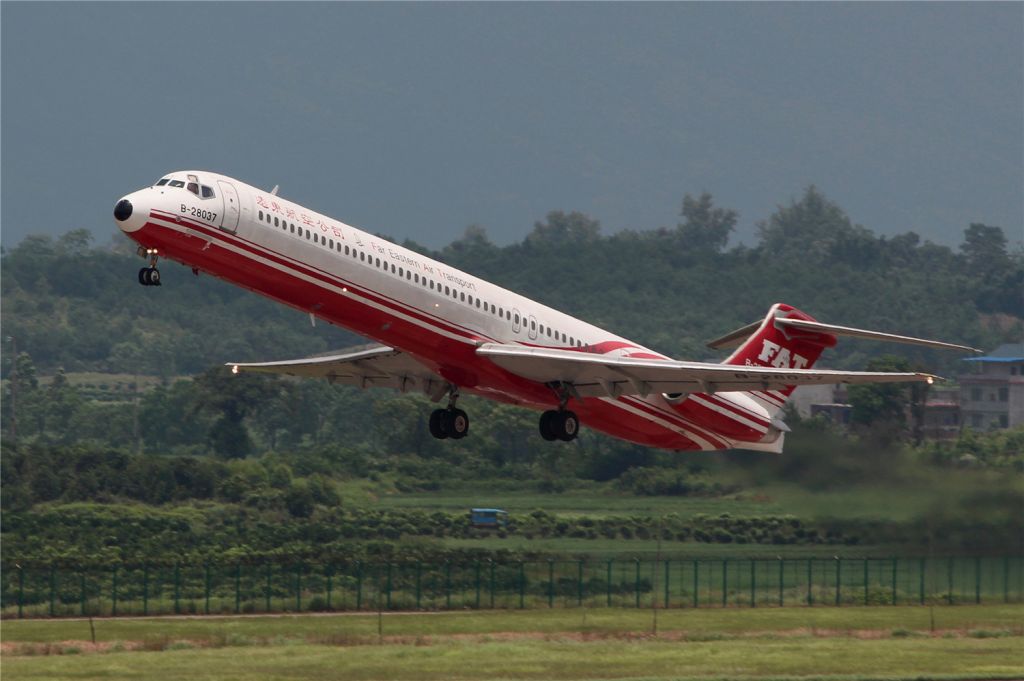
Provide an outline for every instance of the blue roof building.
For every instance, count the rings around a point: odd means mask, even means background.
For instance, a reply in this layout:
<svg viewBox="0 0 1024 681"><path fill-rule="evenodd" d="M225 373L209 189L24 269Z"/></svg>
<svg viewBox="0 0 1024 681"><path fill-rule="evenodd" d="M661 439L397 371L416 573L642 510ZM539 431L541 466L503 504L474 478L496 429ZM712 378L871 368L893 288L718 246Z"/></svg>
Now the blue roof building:
<svg viewBox="0 0 1024 681"><path fill-rule="evenodd" d="M1012 428L1024 424L1024 342L1001 346L985 356L967 358L963 360L971 365L972 371L959 377L961 414L963 425L978 430L988 430L1000 428Z"/></svg>

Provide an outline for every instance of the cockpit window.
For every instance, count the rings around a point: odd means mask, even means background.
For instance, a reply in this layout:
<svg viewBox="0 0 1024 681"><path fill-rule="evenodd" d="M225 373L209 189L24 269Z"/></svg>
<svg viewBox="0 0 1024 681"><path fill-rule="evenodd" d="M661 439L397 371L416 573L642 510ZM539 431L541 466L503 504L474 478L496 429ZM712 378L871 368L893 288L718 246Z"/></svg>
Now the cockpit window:
<svg viewBox="0 0 1024 681"><path fill-rule="evenodd" d="M156 186L162 186L168 183L170 179L166 178L164 178L159 180L156 184Z"/></svg>
<svg viewBox="0 0 1024 681"><path fill-rule="evenodd" d="M172 187L181 188L185 186L185 182L178 180L173 180L169 181L168 186Z"/></svg>
<svg viewBox="0 0 1024 681"><path fill-rule="evenodd" d="M194 182L189 182L186 187L188 191L198 196L199 194L199 187L198 183Z"/></svg>
<svg viewBox="0 0 1024 681"><path fill-rule="evenodd" d="M202 184L201 189L201 195L203 199L214 198L215 196L214 190L210 187Z"/></svg>

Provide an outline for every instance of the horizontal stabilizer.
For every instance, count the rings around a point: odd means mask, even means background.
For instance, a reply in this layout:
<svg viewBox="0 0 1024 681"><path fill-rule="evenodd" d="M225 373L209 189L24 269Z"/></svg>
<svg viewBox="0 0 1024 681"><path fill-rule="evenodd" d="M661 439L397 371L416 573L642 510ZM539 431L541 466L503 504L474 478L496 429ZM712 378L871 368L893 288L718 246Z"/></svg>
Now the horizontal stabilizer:
<svg viewBox="0 0 1024 681"><path fill-rule="evenodd" d="M796 318L776 317L773 322L777 328L789 328L833 335L917 345L946 349L961 350L980 354L983 351L969 346L932 340L829 324ZM714 349L727 349L740 346L752 334L758 329L762 322L758 321L745 326L706 343L707 347Z"/></svg>
<svg viewBox="0 0 1024 681"><path fill-rule="evenodd" d="M968 346L932 340L899 335L828 324L815 321L787 318L777 318L775 321L776 325L806 330L840 336L854 337L867 339L925 346L938 348L962 350L981 354L981 350Z"/></svg>

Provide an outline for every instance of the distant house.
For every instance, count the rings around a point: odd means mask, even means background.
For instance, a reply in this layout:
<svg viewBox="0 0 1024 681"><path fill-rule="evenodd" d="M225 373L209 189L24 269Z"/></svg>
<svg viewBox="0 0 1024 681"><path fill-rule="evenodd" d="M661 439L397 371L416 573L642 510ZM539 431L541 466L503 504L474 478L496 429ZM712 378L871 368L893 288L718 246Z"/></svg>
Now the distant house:
<svg viewBox="0 0 1024 681"><path fill-rule="evenodd" d="M966 358L972 370L959 376L960 390L960 406L963 425L978 430L986 430L1015 427L1024 424L1024 343L1004 344L986 356Z"/></svg>

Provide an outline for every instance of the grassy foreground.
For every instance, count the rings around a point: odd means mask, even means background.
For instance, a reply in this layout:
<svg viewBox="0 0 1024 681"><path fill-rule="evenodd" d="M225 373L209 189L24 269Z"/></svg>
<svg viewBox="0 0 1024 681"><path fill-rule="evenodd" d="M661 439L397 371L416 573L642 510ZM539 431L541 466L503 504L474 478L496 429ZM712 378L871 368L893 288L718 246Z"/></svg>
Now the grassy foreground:
<svg viewBox="0 0 1024 681"><path fill-rule="evenodd" d="M968 606L939 608L902 607L774 609L658 612L658 636L652 635L652 612L612 609L511 612L498 611L377 615L106 619L94 620L97 646L92 646L88 620L4 621L2 630L4 679L434 679L784 679L804 677L840 679L1003 679L1024 677L1024 609L1020 606Z"/></svg>
<svg viewBox="0 0 1024 681"><path fill-rule="evenodd" d="M570 640L450 641L428 645L380 645L347 647L301 644L281 644L242 651L230 648L155 652L121 652L98 655L7 658L3 663L4 679L137 679L166 680L337 679L438 679L722 679L777 679L803 677L847 679L969 679L1018 678L1023 674L1020 639L898 639L878 640L802 638L700 642L611 640L587 641Z"/></svg>

